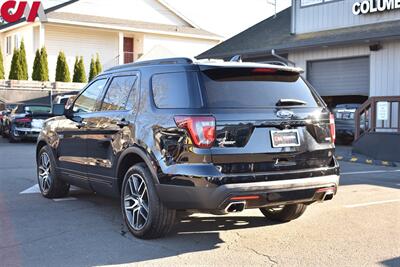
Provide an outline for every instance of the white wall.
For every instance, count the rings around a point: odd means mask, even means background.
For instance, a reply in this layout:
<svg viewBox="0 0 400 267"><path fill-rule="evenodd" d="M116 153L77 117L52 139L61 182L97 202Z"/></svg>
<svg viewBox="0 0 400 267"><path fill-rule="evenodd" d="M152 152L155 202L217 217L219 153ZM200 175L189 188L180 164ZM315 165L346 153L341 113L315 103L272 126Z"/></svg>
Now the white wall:
<svg viewBox="0 0 400 267"><path fill-rule="evenodd" d="M187 26L188 24L155 0L83 0L78 1L78 2L65 7L56 12L66 12L91 15L96 16L101 16L115 18L150 22L173 25Z"/></svg>
<svg viewBox="0 0 400 267"><path fill-rule="evenodd" d="M166 50L172 52L172 54L166 54L162 57L169 57L173 56L178 57L193 57L209 49L218 44L218 41L204 40L187 38L177 37L162 35L148 34L144 34L143 45L143 50L144 56L156 47L160 48L161 45L164 49L158 49L161 50Z"/></svg>
<svg viewBox="0 0 400 267"><path fill-rule="evenodd" d="M354 26L366 24L375 23L394 20L398 20L400 16L400 10L396 10L373 13L374 14L358 15L354 15L352 12L352 7L354 3L362 1L360 0L340 0L328 3L305 7L300 7L300 0L296 0L296 33L300 33L325 30L337 28Z"/></svg>
<svg viewBox="0 0 400 267"><path fill-rule="evenodd" d="M302 68L305 70L304 77L308 76L306 75L307 61L341 58L363 56L370 56L370 96L396 96L400 95L400 77L399 73L400 67L400 42L398 41L382 42L382 49L376 52L370 52L368 44L364 45L358 45L341 47L321 48L311 50L307 50L295 52L289 54L289 59L295 62L297 66Z"/></svg>
<svg viewBox="0 0 400 267"><path fill-rule="evenodd" d="M63 50L66 55L72 78L74 65L76 56L83 56L84 58L86 71L88 76L90 68L90 58L98 53L104 69L111 63L115 62L116 58L119 54L118 37L118 32L112 32L74 27L54 26L46 25L45 36L45 42L49 57L49 70L50 80L54 82L55 76L55 71L58 53Z"/></svg>

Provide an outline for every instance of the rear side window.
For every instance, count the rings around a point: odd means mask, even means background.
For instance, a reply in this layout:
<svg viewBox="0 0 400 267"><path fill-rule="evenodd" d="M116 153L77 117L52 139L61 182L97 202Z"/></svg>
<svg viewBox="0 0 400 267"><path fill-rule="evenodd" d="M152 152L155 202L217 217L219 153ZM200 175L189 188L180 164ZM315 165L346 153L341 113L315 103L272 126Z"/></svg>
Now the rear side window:
<svg viewBox="0 0 400 267"><path fill-rule="evenodd" d="M104 98L101 110L104 111L126 110L133 109L132 104L130 104L128 108L127 102L131 103L135 103L135 99L130 99L136 97L136 90L134 90L134 85L137 79L137 76L122 76L118 77L114 77L110 85Z"/></svg>
<svg viewBox="0 0 400 267"><path fill-rule="evenodd" d="M175 73L171 73L157 74L152 77L152 89L153 93L154 101L157 107L162 109L175 108L201 108L201 98L198 80L198 76L196 72L177 72Z"/></svg>
<svg viewBox="0 0 400 267"><path fill-rule="evenodd" d="M206 93L208 107L215 108L267 108L276 107L279 100L286 99L294 99L306 102L305 107L319 107L318 101L307 85L302 79L298 73L266 68L213 68L202 71L202 75Z"/></svg>

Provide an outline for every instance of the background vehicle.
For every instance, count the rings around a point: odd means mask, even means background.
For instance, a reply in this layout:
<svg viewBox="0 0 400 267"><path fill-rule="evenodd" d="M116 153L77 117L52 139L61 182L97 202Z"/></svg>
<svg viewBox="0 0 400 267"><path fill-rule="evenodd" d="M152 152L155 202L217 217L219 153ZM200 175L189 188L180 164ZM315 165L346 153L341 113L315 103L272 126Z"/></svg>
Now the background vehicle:
<svg viewBox="0 0 400 267"><path fill-rule="evenodd" d="M350 144L354 141L355 131L356 131L355 124L355 114L357 110L362 104L339 104L334 108L333 112L335 116L336 127L337 143L340 144Z"/></svg>
<svg viewBox="0 0 400 267"><path fill-rule="evenodd" d="M43 126L44 121L52 116L51 111L51 107L46 105L38 105L22 104L14 108L9 115L5 117L4 124L4 134L8 137L10 142L17 142L23 139L36 139L38 136Z"/></svg>
<svg viewBox="0 0 400 267"><path fill-rule="evenodd" d="M270 220L285 222L296 219L303 214L307 206L315 202L331 200L336 193L339 182L339 167L334 155L334 118L318 95L300 76L300 69L273 65L234 63L193 63L190 59L179 58L137 63L113 68L99 76L84 89L69 109L64 111L64 105L54 105L54 114L65 115L48 120L38 140L37 150L38 180L43 196L50 198L65 197L71 184L107 195L120 197L123 217L131 233L140 238L155 238L166 234L172 227L177 211L197 210L217 214L224 214L257 208Z"/></svg>

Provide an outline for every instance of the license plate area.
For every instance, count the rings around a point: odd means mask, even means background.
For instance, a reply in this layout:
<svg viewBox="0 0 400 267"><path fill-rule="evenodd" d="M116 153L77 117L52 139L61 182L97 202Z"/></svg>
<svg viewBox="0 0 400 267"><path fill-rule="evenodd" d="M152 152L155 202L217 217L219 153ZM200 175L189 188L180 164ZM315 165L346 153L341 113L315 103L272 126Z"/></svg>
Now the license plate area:
<svg viewBox="0 0 400 267"><path fill-rule="evenodd" d="M44 121L45 120L33 119L31 124L32 128L41 129L43 127Z"/></svg>
<svg viewBox="0 0 400 267"><path fill-rule="evenodd" d="M295 147L299 147L300 145L300 139L298 130L282 130L278 131L271 131L271 137L272 145L274 148Z"/></svg>

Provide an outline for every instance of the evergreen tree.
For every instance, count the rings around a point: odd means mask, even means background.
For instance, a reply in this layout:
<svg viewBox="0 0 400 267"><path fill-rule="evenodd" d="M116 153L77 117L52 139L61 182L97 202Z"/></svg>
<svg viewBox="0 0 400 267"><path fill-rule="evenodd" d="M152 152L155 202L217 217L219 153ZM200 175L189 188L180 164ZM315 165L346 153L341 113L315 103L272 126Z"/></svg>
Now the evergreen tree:
<svg viewBox="0 0 400 267"><path fill-rule="evenodd" d="M80 78L79 77L79 57L77 56L75 62L74 67L73 80L71 81L75 82L78 82Z"/></svg>
<svg viewBox="0 0 400 267"><path fill-rule="evenodd" d="M36 55L34 61L32 75L32 80L35 81L41 81L40 73L41 55L39 48L36 52Z"/></svg>
<svg viewBox="0 0 400 267"><path fill-rule="evenodd" d="M71 82L70 74L69 69L65 55L63 51L60 51L57 61L56 70L56 81L59 82Z"/></svg>
<svg viewBox="0 0 400 267"><path fill-rule="evenodd" d="M82 83L86 83L87 81L85 70L84 62L83 57L78 58L77 56L76 59L74 70L74 73L73 82Z"/></svg>
<svg viewBox="0 0 400 267"><path fill-rule="evenodd" d="M19 80L19 77L18 77L21 70L19 62L19 50L15 48L13 54L10 71L9 75L9 79L12 80Z"/></svg>
<svg viewBox="0 0 400 267"><path fill-rule="evenodd" d="M0 79L4 80L5 78L4 66L3 61L3 56L1 46L0 48Z"/></svg>
<svg viewBox="0 0 400 267"><path fill-rule="evenodd" d="M96 63L94 59L94 58L91 59L90 70L89 77L89 81L91 81L97 76Z"/></svg>
<svg viewBox="0 0 400 267"><path fill-rule="evenodd" d="M96 60L95 65L96 63L96 76L102 73L102 66L100 61L99 54L97 54Z"/></svg>
<svg viewBox="0 0 400 267"><path fill-rule="evenodd" d="M87 83L87 79L85 67L84 61L83 57L81 57L78 64L80 73L80 80L79 82L83 83Z"/></svg>
<svg viewBox="0 0 400 267"><path fill-rule="evenodd" d="M40 55L41 55L40 64L40 72L39 70L40 76L40 80L43 81L49 81L49 75L48 64L48 60L47 51L45 47L44 46L41 50Z"/></svg>
<svg viewBox="0 0 400 267"><path fill-rule="evenodd" d="M18 59L21 70L21 71L18 76L20 78L17 80L28 80L29 76L28 75L28 69L26 56L26 52L23 38L20 44L19 55Z"/></svg>

